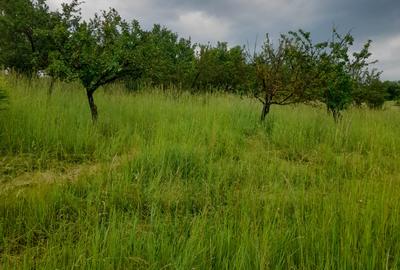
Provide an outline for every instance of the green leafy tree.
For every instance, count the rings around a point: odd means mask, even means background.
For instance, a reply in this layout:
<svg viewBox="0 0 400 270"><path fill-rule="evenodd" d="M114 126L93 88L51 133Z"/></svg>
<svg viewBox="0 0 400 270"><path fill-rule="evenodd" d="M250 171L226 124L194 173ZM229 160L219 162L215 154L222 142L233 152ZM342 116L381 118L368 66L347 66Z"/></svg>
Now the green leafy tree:
<svg viewBox="0 0 400 270"><path fill-rule="evenodd" d="M318 60L321 82L321 100L326 106L329 113L330 111L336 123L341 117L341 112L347 108L352 103L353 87L352 75L350 74L349 67L350 62L349 51L350 46L353 45L354 40L352 36L348 33L342 37L335 29L333 29L331 41L325 43L324 51L320 56Z"/></svg>
<svg viewBox="0 0 400 270"><path fill-rule="evenodd" d="M61 53L53 56L52 73L62 78L74 79L78 79L85 88L93 121L96 121L98 117L98 110L94 100L94 93L99 87L129 75L130 76L139 77L142 69L141 64L143 62L137 52L142 40L143 33L139 26L138 22L134 21L130 24L123 20L113 8L108 11L104 11L100 15L96 14L89 22L73 23L71 27L66 28L65 25L57 30L62 31L66 31L66 35L62 34L59 36L66 37ZM71 16L65 16L74 19L78 17Z"/></svg>
<svg viewBox="0 0 400 270"><path fill-rule="evenodd" d="M172 32L168 29L155 24L152 30L144 33L144 38L142 55L144 56L145 61L143 61L144 69L142 76L142 80L154 86L164 86L186 84L192 68L194 57L194 51L190 40L180 38L179 40L177 34Z"/></svg>
<svg viewBox="0 0 400 270"><path fill-rule="evenodd" d="M381 109L383 106L387 96L387 89L386 89L384 84L380 79L380 75L381 73L374 70L371 71L373 72L368 72L364 83L361 87L363 89L364 95L364 99L368 107L372 109Z"/></svg>
<svg viewBox="0 0 400 270"><path fill-rule="evenodd" d="M73 0L68 4L63 2L61 12L57 11L55 13L58 19L58 22L53 29L51 34L53 39L54 45L53 50L49 51L49 64L46 69L46 73L51 77L51 84L49 90L50 95L52 92L54 83L56 79L66 80L70 79L74 79L73 69L71 69L69 65L66 64L70 62L71 44L70 39L75 32L79 29L81 21L81 13L80 4L82 3L77 0Z"/></svg>
<svg viewBox="0 0 400 270"><path fill-rule="evenodd" d="M327 107L327 109L332 115L336 123L341 117L341 111L345 110L352 102L352 81L350 76L345 71L343 66L339 65L335 65L330 69L329 73L326 78L326 87L324 93L324 101Z"/></svg>
<svg viewBox="0 0 400 270"><path fill-rule="evenodd" d="M211 52L211 45L198 45L197 50L199 51L196 53L195 66L194 75L191 87L193 89L198 88L196 89L204 88L209 84L210 78L210 77L206 75L210 75L210 70L215 70L215 61L213 61L213 57Z"/></svg>
<svg viewBox="0 0 400 270"><path fill-rule="evenodd" d="M313 46L308 32L301 31L295 32L289 32L288 35L282 35L275 47L267 34L261 53L255 54L253 62L255 67L256 81L250 93L263 104L261 115L261 120L264 120L270 111L271 105L288 105L303 102L307 102L312 100L319 85L319 79L317 71L316 58L321 49L322 45Z"/></svg>
<svg viewBox="0 0 400 270"><path fill-rule="evenodd" d="M179 88L186 87L190 87L191 77L193 73L194 55L194 48L189 39L179 38L177 34L164 27L159 25L155 25L150 31L142 31L142 45L138 50L140 49L141 60L141 64L143 71L140 78L127 77L124 82L129 89L135 89L142 85L163 87L162 88L173 86Z"/></svg>
<svg viewBox="0 0 400 270"><path fill-rule="evenodd" d="M192 44L190 39L181 38L176 45L175 59L174 62L176 67L174 71L175 73L173 81L181 88L183 87L188 88L191 86L193 73L194 73L195 63L195 53L194 48L196 47Z"/></svg>
<svg viewBox="0 0 400 270"><path fill-rule="evenodd" d="M393 101L400 100L400 81L396 82L397 81L385 81L383 84L386 94L386 100L391 101Z"/></svg>
<svg viewBox="0 0 400 270"><path fill-rule="evenodd" d="M49 63L49 52L54 49L54 42L52 34L53 29L59 22L59 18L55 12L50 12L45 0L37 0L33 1L27 0L1 0L0 5L0 64L7 68L11 68L20 73L31 75L36 73L37 71L46 69Z"/></svg>
<svg viewBox="0 0 400 270"><path fill-rule="evenodd" d="M243 48L239 46L229 48L227 42L218 42L216 46L214 47L210 45L199 45L198 48L199 48L195 63L195 70L192 84L192 88L199 89L213 89L234 92L238 91L246 82L246 75L248 71L245 52Z"/></svg>
<svg viewBox="0 0 400 270"><path fill-rule="evenodd" d="M374 73L369 71L369 66L376 61L369 61L371 54L369 50L371 41L367 42L360 52L356 52L350 57L350 50L355 39L349 34L341 35L333 28L331 41L314 43L311 38L311 34L302 30L295 32L291 31L286 35L281 35L277 47L267 38L260 53L256 54L253 60L256 72L256 84L251 93L264 104L261 116L262 121L269 112L271 105L285 105L299 103L308 103L316 101L323 102L336 121L340 119L342 111L353 102L355 90L369 91L370 105L376 91L376 80L371 80ZM369 74L368 80L365 79L365 74Z"/></svg>
<svg viewBox="0 0 400 270"><path fill-rule="evenodd" d="M246 54L244 48L239 46L231 47L227 52L227 60L223 64L224 75L224 79L222 83L224 90L230 92L235 93L245 91L246 84L248 79L249 71L248 65L246 62Z"/></svg>
<svg viewBox="0 0 400 270"><path fill-rule="evenodd" d="M334 28L332 34L332 38L329 42L322 43L322 51L317 59L319 74L319 82L321 90L321 94L317 100L322 101L326 105L328 112L330 112L336 122L341 118L342 111L348 108L353 102L360 103L368 96L373 97L372 92L369 95L366 91L373 90L373 87L366 86L371 82L375 82L375 77L380 75L374 71L370 72L369 67L377 61L369 61L371 54L369 50L372 40L367 41L359 52L354 52L350 58L350 51L354 43L354 39L350 32L344 35L337 32Z"/></svg>

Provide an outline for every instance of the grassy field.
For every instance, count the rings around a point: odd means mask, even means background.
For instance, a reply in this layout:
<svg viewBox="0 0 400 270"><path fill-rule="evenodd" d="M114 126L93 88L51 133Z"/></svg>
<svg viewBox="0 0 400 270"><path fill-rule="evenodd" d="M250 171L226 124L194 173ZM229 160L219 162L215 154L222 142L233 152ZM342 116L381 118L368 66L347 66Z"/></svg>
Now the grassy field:
<svg viewBox="0 0 400 270"><path fill-rule="evenodd" d="M127 95L119 86L110 86L95 94L100 113L98 125L92 125L83 89L73 84L58 84L52 97L47 96L48 82L43 80L31 81L10 78L8 82L9 108L0 112L0 269L400 269L400 108L388 105L385 110L352 109L346 112L342 121L336 125L324 109L304 106L273 108L265 124L259 122L260 105L254 101L226 95L188 95L148 91Z"/></svg>

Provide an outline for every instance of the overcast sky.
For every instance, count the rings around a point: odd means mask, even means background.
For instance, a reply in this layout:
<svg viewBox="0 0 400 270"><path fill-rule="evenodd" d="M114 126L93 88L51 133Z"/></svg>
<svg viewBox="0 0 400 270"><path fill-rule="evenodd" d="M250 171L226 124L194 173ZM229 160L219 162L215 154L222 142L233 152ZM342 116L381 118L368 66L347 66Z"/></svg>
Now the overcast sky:
<svg viewBox="0 0 400 270"><path fill-rule="evenodd" d="M301 28L312 33L314 40L329 39L333 24L343 33L351 30L356 39L356 44L361 44L369 39L373 40L372 50L374 57L380 61L376 67L384 71L382 79L400 80L400 0L87 0L82 6L83 18L91 18L95 12L113 7L127 20L137 19L144 28L149 28L156 23L166 26L183 37L191 37L193 42L207 42L226 41L233 45L254 45L257 38L259 44L266 33L270 33L272 38L276 38L282 33ZM50 7L54 9L59 7L62 0L48 0Z"/></svg>

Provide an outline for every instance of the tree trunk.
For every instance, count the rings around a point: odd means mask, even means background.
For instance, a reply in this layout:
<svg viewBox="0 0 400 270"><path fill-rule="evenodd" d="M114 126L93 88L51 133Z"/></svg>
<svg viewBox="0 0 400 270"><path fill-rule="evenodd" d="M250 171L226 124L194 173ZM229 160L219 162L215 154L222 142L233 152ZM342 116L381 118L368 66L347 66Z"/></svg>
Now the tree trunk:
<svg viewBox="0 0 400 270"><path fill-rule="evenodd" d="M55 79L54 77L51 77L51 80L50 85L48 91L48 95L51 96L53 92L54 89Z"/></svg>
<svg viewBox="0 0 400 270"><path fill-rule="evenodd" d="M32 53L35 53L36 52L35 43L33 37L33 33L32 29L28 28L23 31L23 32L26 36L31 46Z"/></svg>
<svg viewBox="0 0 400 270"><path fill-rule="evenodd" d="M200 72L198 72L195 77L192 83L191 88L193 89L195 86L200 75Z"/></svg>
<svg viewBox="0 0 400 270"><path fill-rule="evenodd" d="M334 109L333 111L332 109L332 113L335 123L338 123L340 120L342 116L341 115L340 111Z"/></svg>
<svg viewBox="0 0 400 270"><path fill-rule="evenodd" d="M267 102L265 103L264 103L261 115L261 120L262 122L265 121L266 117L270 111L270 108L271 104Z"/></svg>
<svg viewBox="0 0 400 270"><path fill-rule="evenodd" d="M92 90L87 90L87 93L88 101L91 113L92 119L94 123L96 122L98 118L98 114L97 107L94 102L93 93L95 92Z"/></svg>

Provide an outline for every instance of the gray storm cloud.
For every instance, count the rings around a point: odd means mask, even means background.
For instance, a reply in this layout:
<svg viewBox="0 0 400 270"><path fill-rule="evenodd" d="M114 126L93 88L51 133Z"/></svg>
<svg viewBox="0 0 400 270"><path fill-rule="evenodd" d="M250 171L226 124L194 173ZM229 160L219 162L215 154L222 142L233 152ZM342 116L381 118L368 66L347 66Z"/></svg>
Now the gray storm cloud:
<svg viewBox="0 0 400 270"><path fill-rule="evenodd" d="M98 11L106 9L111 6L117 9L126 20L138 19L144 27L148 28L157 23L167 26L184 37L191 37L194 42L215 42L221 40L236 44L254 44L256 39L260 40L268 32L275 38L281 33L300 28L311 32L316 40L329 38L331 29L333 25L343 32L351 30L359 44L369 39L373 40L372 52L379 61L377 68L384 70L383 79L400 80L400 0L335 0L200 0L133 0L88 0L82 5L83 17L88 18ZM48 2L51 8L58 8L63 1L57 0L49 0Z"/></svg>

